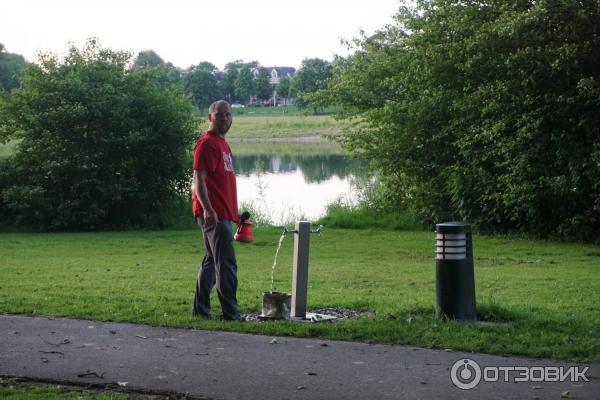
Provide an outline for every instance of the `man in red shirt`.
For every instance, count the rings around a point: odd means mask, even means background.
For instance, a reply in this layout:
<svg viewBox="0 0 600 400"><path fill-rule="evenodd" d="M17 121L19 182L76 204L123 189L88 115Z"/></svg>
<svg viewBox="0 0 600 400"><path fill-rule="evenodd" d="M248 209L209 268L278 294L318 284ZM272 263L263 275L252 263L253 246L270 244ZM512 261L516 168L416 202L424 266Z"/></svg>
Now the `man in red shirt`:
<svg viewBox="0 0 600 400"><path fill-rule="evenodd" d="M215 283L222 310L222 318L226 320L240 320L236 299L237 283L237 265L232 236L231 222L238 222L237 194L236 181L231 150L224 137L232 125L231 106L225 101L221 100L210 105L208 116L210 127L199 139L195 145L194 154L193 192L192 196L194 216L203 233L205 248L205 253L198 276L192 314L210 318L210 293Z"/></svg>

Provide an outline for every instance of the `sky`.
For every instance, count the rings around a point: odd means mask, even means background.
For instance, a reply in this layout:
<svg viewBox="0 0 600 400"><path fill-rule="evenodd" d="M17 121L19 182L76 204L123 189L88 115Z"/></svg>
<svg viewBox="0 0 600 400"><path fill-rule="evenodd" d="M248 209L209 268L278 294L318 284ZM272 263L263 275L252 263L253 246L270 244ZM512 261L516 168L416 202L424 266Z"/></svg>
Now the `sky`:
<svg viewBox="0 0 600 400"><path fill-rule="evenodd" d="M239 59L246 61L257 61L264 66L290 66L298 68L303 58L317 57L332 61L334 54L347 55L349 51L339 40L357 37L362 29L368 34L392 22L392 17L399 8L401 0L244 0L214 1L194 0L1 0L0 5L0 42L5 45L6 51L23 55L29 61L37 61L37 52L42 51L64 55L71 43L81 48L88 37L97 37L101 45L112 49L130 51L135 54L143 50L154 50L165 60L183 69L206 60L222 69L227 62Z"/></svg>

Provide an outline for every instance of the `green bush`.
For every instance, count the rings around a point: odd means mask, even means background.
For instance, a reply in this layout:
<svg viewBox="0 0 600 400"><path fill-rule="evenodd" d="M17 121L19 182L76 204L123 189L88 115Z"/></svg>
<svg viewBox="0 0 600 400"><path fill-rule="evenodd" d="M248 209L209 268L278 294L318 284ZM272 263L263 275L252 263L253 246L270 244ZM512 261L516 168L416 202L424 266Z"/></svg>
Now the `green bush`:
<svg viewBox="0 0 600 400"><path fill-rule="evenodd" d="M15 90L3 106L1 114L5 116L0 132L4 139L19 139L15 154L0 169L0 209L2 217L50 229L95 229L103 227L136 226L164 226L168 221L170 204L188 191L186 149L192 145L193 121L190 103L177 88L157 83L154 69L127 69L130 55L101 48L93 39L82 49L72 48L62 62L52 55L41 55L39 64L25 67L20 89Z"/></svg>
<svg viewBox="0 0 600 400"><path fill-rule="evenodd" d="M321 224L328 228L356 229L373 228L404 230L422 229L416 216L408 210L402 211L396 210L394 211L390 210L384 211L375 209L364 204L356 206L350 206L341 202L336 202L329 205L324 216L316 224Z"/></svg>
<svg viewBox="0 0 600 400"><path fill-rule="evenodd" d="M481 230L525 232L537 235L600 240L600 51L600 6L597 0L573 1L553 0L534 2L522 0L508 2L497 0L473 1L421 0L413 7L402 7L396 17L396 22L370 37L354 40L355 52L349 57L336 59L328 90L319 93L319 100L344 106L342 115L355 122L344 138L346 146L356 154L370 161L387 185L391 204L410 203L424 220L435 222L451 219L468 220Z"/></svg>

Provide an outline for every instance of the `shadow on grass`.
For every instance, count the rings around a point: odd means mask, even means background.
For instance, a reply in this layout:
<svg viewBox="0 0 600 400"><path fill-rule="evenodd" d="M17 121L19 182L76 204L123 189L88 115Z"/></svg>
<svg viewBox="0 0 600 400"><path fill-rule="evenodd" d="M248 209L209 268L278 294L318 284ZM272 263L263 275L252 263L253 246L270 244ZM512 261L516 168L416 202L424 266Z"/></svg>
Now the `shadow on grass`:
<svg viewBox="0 0 600 400"><path fill-rule="evenodd" d="M380 326L376 338L383 342L392 342L434 348L447 348L464 351L563 359L581 362L597 362L600 358L600 345L596 338L600 331L600 327L593 321L573 315L557 314L551 309L543 307L510 308L502 307L496 304L480 303L477 307L477 321L463 322L437 317L433 308L420 308L379 316L379 320L371 323Z"/></svg>
<svg viewBox="0 0 600 400"><path fill-rule="evenodd" d="M529 307L525 310L521 309L503 307L495 303L477 303L477 322L482 322L504 324L513 324L517 325L522 324L531 326L542 327L561 325L570 325L578 321L587 323L587 321L579 320L574 316L570 318L560 315L553 315L552 310L541 307ZM419 320L434 320L442 322L455 323L462 323L449 318L437 317L435 308L431 307L418 307L412 310L400 312L396 314L389 313L385 315L386 319L397 320L404 320L408 319Z"/></svg>
<svg viewBox="0 0 600 400"><path fill-rule="evenodd" d="M519 313L499 306L495 304L491 305L485 304L477 305L477 321L503 323L514 322L522 316ZM389 313L384 315L385 319L392 320L432 320L442 322L459 322L447 317L438 317L434 307L418 307L409 311L404 311L397 313Z"/></svg>

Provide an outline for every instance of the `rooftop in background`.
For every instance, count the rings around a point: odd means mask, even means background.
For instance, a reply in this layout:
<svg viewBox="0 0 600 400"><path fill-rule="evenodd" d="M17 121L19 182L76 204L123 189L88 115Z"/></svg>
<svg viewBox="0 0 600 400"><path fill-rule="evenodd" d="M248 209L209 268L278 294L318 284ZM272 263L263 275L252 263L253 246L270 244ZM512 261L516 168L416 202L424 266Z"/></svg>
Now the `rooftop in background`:
<svg viewBox="0 0 600 400"><path fill-rule="evenodd" d="M276 67L264 67L252 68L252 72L255 78L256 78L259 72L260 68L265 68L269 72L270 78L270 83L274 85L278 84L281 78L287 77L289 78L293 78L297 70L293 67L280 67L274 66Z"/></svg>

